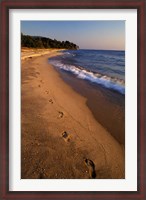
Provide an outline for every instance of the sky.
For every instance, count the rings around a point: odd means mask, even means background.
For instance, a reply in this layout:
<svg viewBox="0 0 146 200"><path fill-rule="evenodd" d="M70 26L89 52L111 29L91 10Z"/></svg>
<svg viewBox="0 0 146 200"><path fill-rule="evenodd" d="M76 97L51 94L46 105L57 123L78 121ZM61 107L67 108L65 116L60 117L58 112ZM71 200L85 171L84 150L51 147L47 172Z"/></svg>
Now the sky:
<svg viewBox="0 0 146 200"><path fill-rule="evenodd" d="M21 21L21 32L26 35L38 36L42 36L62 41L66 41L67 40L74 43L80 47L80 49L94 49L115 50L125 50L125 21L115 20L104 21L100 21L96 20L98 21Z"/></svg>

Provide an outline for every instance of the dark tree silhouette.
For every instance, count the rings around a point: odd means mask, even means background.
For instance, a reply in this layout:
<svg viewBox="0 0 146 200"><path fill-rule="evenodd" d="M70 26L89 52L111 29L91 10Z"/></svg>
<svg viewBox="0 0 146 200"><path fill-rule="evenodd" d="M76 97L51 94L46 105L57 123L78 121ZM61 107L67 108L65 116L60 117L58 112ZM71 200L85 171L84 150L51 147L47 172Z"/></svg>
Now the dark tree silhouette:
<svg viewBox="0 0 146 200"><path fill-rule="evenodd" d="M75 44L71 42L67 41L59 41L55 39L53 40L49 38L38 36L34 36L24 35L22 32L21 34L21 45L22 47L35 48L49 48L66 49L80 49L78 48L80 47Z"/></svg>

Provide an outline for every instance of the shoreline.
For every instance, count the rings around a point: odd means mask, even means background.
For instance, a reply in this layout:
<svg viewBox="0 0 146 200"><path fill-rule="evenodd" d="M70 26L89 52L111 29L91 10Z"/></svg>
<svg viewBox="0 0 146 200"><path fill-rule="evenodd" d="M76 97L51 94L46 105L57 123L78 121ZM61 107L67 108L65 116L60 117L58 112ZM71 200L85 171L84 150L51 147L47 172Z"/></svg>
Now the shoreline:
<svg viewBox="0 0 146 200"><path fill-rule="evenodd" d="M125 177L125 164L124 151L120 144L97 122L92 113L86 104L87 99L77 93L68 85L64 82L58 73L48 62L49 57L59 54L57 50L49 51L44 55L39 56L34 53L34 56L30 55L26 57L22 61L22 78L21 89L22 93L21 97L22 101L21 103L22 107L21 118L22 135L21 158L22 156L21 165L22 170L21 173L21 178L37 179L46 178L65 178L70 179L79 178L84 179L91 178L91 168L85 161L88 159L94 163L95 167L96 178L108 179L112 178L120 179Z"/></svg>
<svg viewBox="0 0 146 200"><path fill-rule="evenodd" d="M88 107L91 111L98 123L100 123L121 145L125 146L125 96L116 92L110 90L99 85L100 86L98 86L93 83L89 82L89 81L76 78L74 74L71 74L67 72L65 72L55 68L58 72L63 80L68 84L78 93L87 99L86 103Z"/></svg>

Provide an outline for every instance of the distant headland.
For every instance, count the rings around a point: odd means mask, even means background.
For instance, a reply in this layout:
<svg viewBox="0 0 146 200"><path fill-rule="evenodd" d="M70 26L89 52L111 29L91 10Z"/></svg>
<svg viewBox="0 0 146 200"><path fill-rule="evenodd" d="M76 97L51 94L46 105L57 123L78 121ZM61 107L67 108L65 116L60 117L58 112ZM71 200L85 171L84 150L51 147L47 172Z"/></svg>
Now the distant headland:
<svg viewBox="0 0 146 200"><path fill-rule="evenodd" d="M79 46L69 41L59 41L55 39L54 40L52 39L40 36L36 36L24 35L22 32L21 34L21 47L36 48L49 48L66 49L70 49L75 50L79 49Z"/></svg>

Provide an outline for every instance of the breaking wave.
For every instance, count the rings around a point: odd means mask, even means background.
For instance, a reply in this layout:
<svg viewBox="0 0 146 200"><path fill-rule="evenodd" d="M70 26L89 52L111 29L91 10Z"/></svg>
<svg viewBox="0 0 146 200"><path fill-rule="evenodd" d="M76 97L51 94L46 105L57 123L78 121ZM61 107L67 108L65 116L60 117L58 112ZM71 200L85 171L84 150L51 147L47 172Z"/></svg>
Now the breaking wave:
<svg viewBox="0 0 146 200"><path fill-rule="evenodd" d="M87 70L82 67L78 66L78 67L73 65L69 65L61 63L61 61L53 60L49 60L49 63L56 67L60 68L61 69L72 73L76 75L78 78L87 80L97 84L99 84L105 87L106 88L114 90L122 94L125 94L125 81L121 79L100 74L101 73L95 73Z"/></svg>

